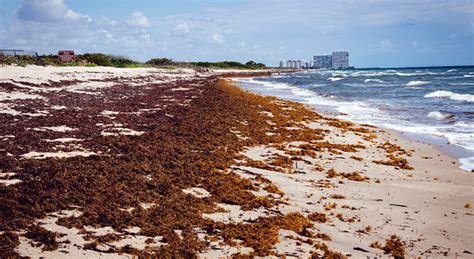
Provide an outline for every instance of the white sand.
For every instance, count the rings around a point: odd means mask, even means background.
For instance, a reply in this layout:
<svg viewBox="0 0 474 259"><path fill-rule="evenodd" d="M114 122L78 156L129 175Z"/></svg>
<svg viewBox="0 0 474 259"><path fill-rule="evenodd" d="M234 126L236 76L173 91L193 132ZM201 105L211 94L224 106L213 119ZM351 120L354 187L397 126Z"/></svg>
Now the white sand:
<svg viewBox="0 0 474 259"><path fill-rule="evenodd" d="M21 100L30 99L42 99L43 97L39 95L34 94L30 94L16 91L6 92L4 92L0 91L0 102L7 101Z"/></svg>
<svg viewBox="0 0 474 259"><path fill-rule="evenodd" d="M125 128L111 128L101 132L101 135L106 136L129 135L127 136L139 136L144 134L146 132L142 131L136 131L131 129Z"/></svg>
<svg viewBox="0 0 474 259"><path fill-rule="evenodd" d="M374 241L384 242L391 234L398 234L407 245L407 251L410 256L425 255L464 255L463 250L471 251L474 246L474 224L472 224L472 209L465 209L464 205L474 201L474 180L471 174L457 168L456 159L444 155L429 145L407 141L390 132L378 133L379 137L372 143L351 132L343 133L338 129L316 123L311 126L317 128L331 128L331 134L325 139L332 143L349 144L361 143L368 147L356 153L333 154L325 151L320 159L304 158L312 164L307 164L300 161L294 162L293 168L302 173L288 174L249 167L237 166L232 170L243 177L253 180L257 173L270 180L284 192L287 202L276 209L282 213L297 212L307 215L312 212L325 212L324 206L333 202L337 204L337 208L325 213L332 214L330 223L316 223L313 231L327 233L334 240L326 243L333 249L358 258L368 256L383 256L383 251L368 247ZM395 167L375 164L372 160L385 159L385 152L376 147L387 140L408 150L415 149L413 157L406 157L415 170L396 170ZM343 179L344 184L338 184L339 178L329 179L336 188L322 188L315 184L319 180L327 180L326 174L313 170L316 163L327 169L333 168L338 172L349 172L358 171L371 178L366 182L359 182ZM295 246L295 240L290 238L280 238L281 242L275 248L275 252L285 252L287 256L306 257L311 253L311 246ZM283 152L269 147L259 146L242 153L254 160L267 161L274 154L279 154ZM241 222L241 218L216 214L212 219L227 222ZM334 216L340 212L345 219L354 218L355 222L343 222ZM370 225L373 230L366 234L356 232ZM332 194L345 195L345 199L331 199ZM355 246L370 251L366 253L354 250ZM362 162L351 159L353 155L364 158ZM257 211L243 214L248 217ZM423 157L434 157L431 159L423 159ZM378 178L382 183L375 183Z"/></svg>
<svg viewBox="0 0 474 259"><path fill-rule="evenodd" d="M0 172L0 184L2 184L6 186L13 185L21 182L21 180L17 179L4 179L7 178L12 177L16 174L14 173L8 173Z"/></svg>
<svg viewBox="0 0 474 259"><path fill-rule="evenodd" d="M72 151L66 152L62 151L52 152L40 152L32 151L21 155L22 158L27 159L36 159L57 158L65 158L76 157L80 156L85 157L91 156L96 154L96 153L88 151L81 150L79 151Z"/></svg>
<svg viewBox="0 0 474 259"><path fill-rule="evenodd" d="M83 141L83 139L71 138L58 138L56 139L47 139L44 141L49 142L59 142L63 143L74 142L78 142Z"/></svg>
<svg viewBox="0 0 474 259"><path fill-rule="evenodd" d="M48 131L63 132L74 131L78 129L74 128L73 128L63 125L59 126L45 127L36 128L31 129L33 130L38 131Z"/></svg>
<svg viewBox="0 0 474 259"><path fill-rule="evenodd" d="M32 258L120 258L132 258L133 256L126 254L114 254L98 252L93 250L87 250L81 249L85 244L91 242L85 240L83 235L78 233L80 230L76 228L69 229L57 224L57 219L64 217L76 217L82 214L78 211L75 210L71 211L63 211L50 214L46 219L38 220L37 224L48 230L65 235L58 239L59 242L69 240L71 243L61 243L59 249L52 251L42 251L41 247L34 247L33 241L21 236L19 245L16 250L21 256L28 256ZM132 232L121 233L114 231L111 227L95 228L87 225L84 229L96 236L101 236L107 234L118 234L122 239L117 241L108 243L97 247L105 251L111 248L120 248L128 245L134 248L139 249L156 248L162 245L161 241L162 237L153 237L154 243L146 246L145 242L149 237L136 234L141 230L137 227L129 229Z"/></svg>
<svg viewBox="0 0 474 259"><path fill-rule="evenodd" d="M198 198L205 198L210 196L210 193L206 190L202 188L196 187L191 187L193 188L183 189L183 191L184 193L192 195Z"/></svg>

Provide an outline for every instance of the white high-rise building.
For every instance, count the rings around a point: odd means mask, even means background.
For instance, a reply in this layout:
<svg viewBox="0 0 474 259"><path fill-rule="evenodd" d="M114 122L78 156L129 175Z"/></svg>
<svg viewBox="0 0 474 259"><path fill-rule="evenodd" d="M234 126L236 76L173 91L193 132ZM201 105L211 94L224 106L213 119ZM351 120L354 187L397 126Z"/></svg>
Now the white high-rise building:
<svg viewBox="0 0 474 259"><path fill-rule="evenodd" d="M287 63L283 60L279 62L279 66L280 68L284 68L285 67L285 63Z"/></svg>
<svg viewBox="0 0 474 259"><path fill-rule="evenodd" d="M302 61L300 60L296 60L296 68L302 68Z"/></svg>
<svg viewBox="0 0 474 259"><path fill-rule="evenodd" d="M332 55L318 55L314 56L314 68L322 68L326 69L328 68L332 68Z"/></svg>
<svg viewBox="0 0 474 259"><path fill-rule="evenodd" d="M349 67L349 52L347 51L337 51L332 53L332 68L337 69L345 69Z"/></svg>

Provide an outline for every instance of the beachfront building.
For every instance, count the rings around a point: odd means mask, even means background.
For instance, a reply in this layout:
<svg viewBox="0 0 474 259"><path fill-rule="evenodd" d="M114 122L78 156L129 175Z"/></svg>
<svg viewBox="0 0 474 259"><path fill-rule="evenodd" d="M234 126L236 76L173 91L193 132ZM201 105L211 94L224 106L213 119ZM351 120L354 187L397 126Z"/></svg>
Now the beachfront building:
<svg viewBox="0 0 474 259"><path fill-rule="evenodd" d="M302 69L302 61L300 60L296 60L296 68L300 69L301 67Z"/></svg>
<svg viewBox="0 0 474 259"><path fill-rule="evenodd" d="M332 59L333 59L332 55L315 55L313 61L314 59L314 68L323 69L327 69L332 68Z"/></svg>
<svg viewBox="0 0 474 259"><path fill-rule="evenodd" d="M311 69L309 68L324 69L345 69L349 68L349 51L336 51L329 54L315 55L312 60L308 61L294 59L290 59L286 61L284 60L280 61L279 66L281 67L301 69L302 68Z"/></svg>
<svg viewBox="0 0 474 259"><path fill-rule="evenodd" d="M311 68L313 67L313 63L311 62L306 62L302 60L290 59L291 60L284 61L280 61L279 65L280 67L301 69L302 68Z"/></svg>
<svg viewBox="0 0 474 259"><path fill-rule="evenodd" d="M349 52L347 51L337 51L332 53L332 68L335 69L345 69L349 67Z"/></svg>

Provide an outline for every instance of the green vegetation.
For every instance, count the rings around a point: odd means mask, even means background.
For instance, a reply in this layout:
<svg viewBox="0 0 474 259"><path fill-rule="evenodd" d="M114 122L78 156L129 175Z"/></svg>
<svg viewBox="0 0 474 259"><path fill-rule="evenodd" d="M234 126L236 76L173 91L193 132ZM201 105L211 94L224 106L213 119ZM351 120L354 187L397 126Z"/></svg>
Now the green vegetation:
<svg viewBox="0 0 474 259"><path fill-rule="evenodd" d="M83 63L91 63L100 66L109 66L122 68L131 67L142 67L143 63L138 62L122 56L107 55L100 53L85 53L87 54L77 55L77 59L80 60L87 61Z"/></svg>
<svg viewBox="0 0 474 259"><path fill-rule="evenodd" d="M172 66L176 65L177 62L175 62L171 59L165 58L153 58L145 63L154 66Z"/></svg>
<svg viewBox="0 0 474 259"><path fill-rule="evenodd" d="M230 69L265 69L266 67L265 65L261 63L257 63L253 61L250 61L245 64L239 63L241 62L229 61L225 61L221 62L190 62L190 65L191 64L198 67L209 68Z"/></svg>
<svg viewBox="0 0 474 259"><path fill-rule="evenodd" d="M39 62L37 57L26 55L21 55L13 57L14 56L6 56L0 55L0 65L6 65L15 64L19 66L24 66L32 64L36 64L39 65Z"/></svg>
<svg viewBox="0 0 474 259"><path fill-rule="evenodd" d="M65 63L59 61L57 55L42 55L37 57L28 55L6 56L0 55L0 65L7 65L16 64L21 66L32 65L34 64L39 65L64 66L105 66L122 68L145 67L158 67L164 69L174 69L178 67L182 68L223 69L234 69L249 70L264 69L268 68L264 64L253 61L250 61L244 64L239 62L232 61L212 62L181 62L166 58L154 58L144 63L133 60L123 56L109 55L101 53L87 53L76 55L74 62Z"/></svg>
<svg viewBox="0 0 474 259"><path fill-rule="evenodd" d="M264 69L267 67L261 63L257 63L253 61L250 61L244 64L237 62L233 61L211 62L183 62L173 61L172 59L164 58L155 58L146 62L146 64L156 67L161 67L159 68L168 67L175 67L198 68L203 68L226 69L240 69L244 70L253 69Z"/></svg>

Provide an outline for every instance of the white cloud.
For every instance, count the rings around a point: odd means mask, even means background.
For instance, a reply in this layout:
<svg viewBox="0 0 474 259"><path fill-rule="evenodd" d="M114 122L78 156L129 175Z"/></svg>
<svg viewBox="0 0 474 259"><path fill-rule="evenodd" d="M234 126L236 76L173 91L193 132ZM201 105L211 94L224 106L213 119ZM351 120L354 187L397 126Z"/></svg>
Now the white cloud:
<svg viewBox="0 0 474 259"><path fill-rule="evenodd" d="M83 19L89 22L93 21L89 16L78 13L72 10L65 4L63 0L23 0L20 7L16 13L16 17L22 21L37 22L47 23L58 22L66 20L77 21Z"/></svg>
<svg viewBox="0 0 474 259"><path fill-rule="evenodd" d="M175 33L182 34L189 33L191 31L189 25L186 23L179 23L181 24L176 25L173 30Z"/></svg>
<svg viewBox="0 0 474 259"><path fill-rule="evenodd" d="M70 9L68 9L64 17L64 18L76 21L83 19L89 21L87 22L91 22L93 21L91 17L78 13L77 13Z"/></svg>
<svg viewBox="0 0 474 259"><path fill-rule="evenodd" d="M147 17L140 12L136 11L131 14L132 18L126 21L128 25L140 27L151 27L151 24Z"/></svg>
<svg viewBox="0 0 474 259"><path fill-rule="evenodd" d="M217 33L214 33L211 37L210 41L213 43L220 44L224 43L224 41L225 41L223 36Z"/></svg>
<svg viewBox="0 0 474 259"><path fill-rule="evenodd" d="M69 10L65 3L61 0L23 0L19 9L17 13L18 18L22 20L28 21L43 22L51 22L58 21L64 19L67 12Z"/></svg>

